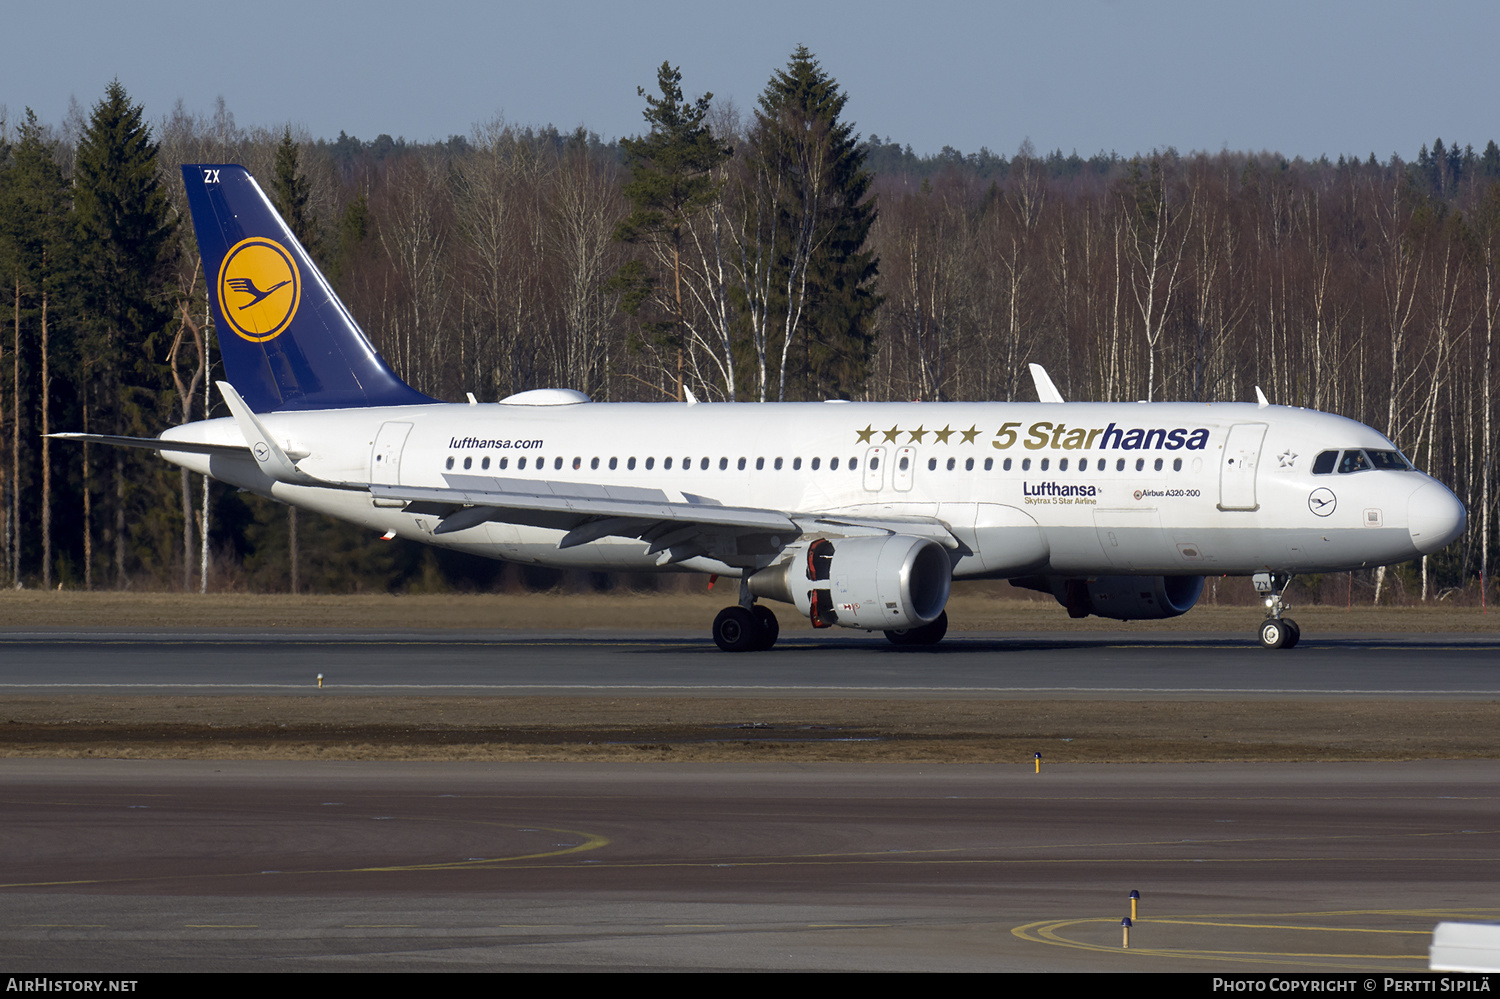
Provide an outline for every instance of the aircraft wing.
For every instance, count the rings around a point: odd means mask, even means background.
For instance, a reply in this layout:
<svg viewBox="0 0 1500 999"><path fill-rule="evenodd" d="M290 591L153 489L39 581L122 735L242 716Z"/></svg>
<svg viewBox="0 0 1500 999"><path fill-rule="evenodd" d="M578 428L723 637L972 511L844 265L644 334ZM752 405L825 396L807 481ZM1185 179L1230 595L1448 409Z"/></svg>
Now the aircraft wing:
<svg viewBox="0 0 1500 999"><path fill-rule="evenodd" d="M836 536L901 533L933 538L949 548L959 544L943 525L931 520L894 521L793 514L758 508L728 506L711 498L688 493L671 494L659 489L528 479L451 475L445 487L402 486L373 483L368 487L375 500L404 502L407 513L437 517L434 535L455 533L490 521L565 531L558 547L565 549L609 537L636 538L650 543L650 554L663 553L662 564L706 554L732 564L755 565L755 556L773 555L805 533L824 533Z"/></svg>

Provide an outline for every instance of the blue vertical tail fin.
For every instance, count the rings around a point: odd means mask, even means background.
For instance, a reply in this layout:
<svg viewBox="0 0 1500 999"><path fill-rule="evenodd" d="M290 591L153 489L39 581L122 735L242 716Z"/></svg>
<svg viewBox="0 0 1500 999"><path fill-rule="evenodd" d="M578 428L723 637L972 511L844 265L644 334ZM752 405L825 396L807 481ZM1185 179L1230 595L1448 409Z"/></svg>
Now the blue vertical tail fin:
<svg viewBox="0 0 1500 999"><path fill-rule="evenodd" d="M187 164L182 171L215 319L227 378L254 412L416 405L435 401L404 383L380 357L249 172L239 165Z"/></svg>

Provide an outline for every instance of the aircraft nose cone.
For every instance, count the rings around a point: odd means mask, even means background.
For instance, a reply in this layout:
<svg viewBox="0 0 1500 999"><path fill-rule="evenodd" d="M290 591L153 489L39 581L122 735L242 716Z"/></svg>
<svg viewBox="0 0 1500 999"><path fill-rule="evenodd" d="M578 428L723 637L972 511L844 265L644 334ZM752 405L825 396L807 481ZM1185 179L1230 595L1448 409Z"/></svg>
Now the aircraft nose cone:
<svg viewBox="0 0 1500 999"><path fill-rule="evenodd" d="M1409 499L1408 518L1409 531L1414 547L1424 554L1433 554L1462 534L1466 524L1466 509L1454 494L1439 482L1429 482L1413 493Z"/></svg>

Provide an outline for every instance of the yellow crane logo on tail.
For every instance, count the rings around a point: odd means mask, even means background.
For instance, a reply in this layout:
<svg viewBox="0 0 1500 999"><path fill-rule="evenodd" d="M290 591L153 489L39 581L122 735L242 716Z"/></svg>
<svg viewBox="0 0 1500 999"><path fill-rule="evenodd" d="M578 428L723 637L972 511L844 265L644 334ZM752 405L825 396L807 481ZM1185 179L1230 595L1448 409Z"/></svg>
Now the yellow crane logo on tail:
<svg viewBox="0 0 1500 999"><path fill-rule="evenodd" d="M239 337L252 342L267 342L282 333L292 322L300 302L301 282L299 270L290 252L280 244L265 237L251 237L238 242L227 253L219 272L218 291L223 318Z"/></svg>

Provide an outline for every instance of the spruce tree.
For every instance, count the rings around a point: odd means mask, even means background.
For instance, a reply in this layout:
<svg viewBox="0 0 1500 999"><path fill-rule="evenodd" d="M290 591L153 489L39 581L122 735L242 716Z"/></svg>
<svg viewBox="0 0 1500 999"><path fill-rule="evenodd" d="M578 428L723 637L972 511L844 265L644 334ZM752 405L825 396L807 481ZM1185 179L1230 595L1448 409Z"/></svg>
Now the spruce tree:
<svg viewBox="0 0 1500 999"><path fill-rule="evenodd" d="M95 429L135 436L156 432L169 414L171 382L158 339L169 330L172 315L169 286L177 248L175 226L158 170L157 151L139 105L134 105L117 79L94 108L78 148L75 172L75 212L80 253L80 290L89 324L90 354L95 361L89 392ZM126 523L142 526L134 532L137 554L150 559L175 547L149 536L168 526L157 522L174 505L164 502L160 462L132 451L116 448L109 459L113 482L103 497L108 507L116 586L126 585Z"/></svg>
<svg viewBox="0 0 1500 999"><path fill-rule="evenodd" d="M776 72L758 101L750 152L762 170L782 176L782 266L792 266L797 251L792 243L801 231L807 240L806 282L800 322L788 357L789 369L779 395L800 394L809 397L846 397L858 391L867 375L874 347L873 318L880 299L873 287L879 259L864 247L877 213L874 199L867 197L872 179L852 124L840 119L848 98L805 46L798 46L785 69ZM778 303L782 309L796 309L796 300Z"/></svg>

